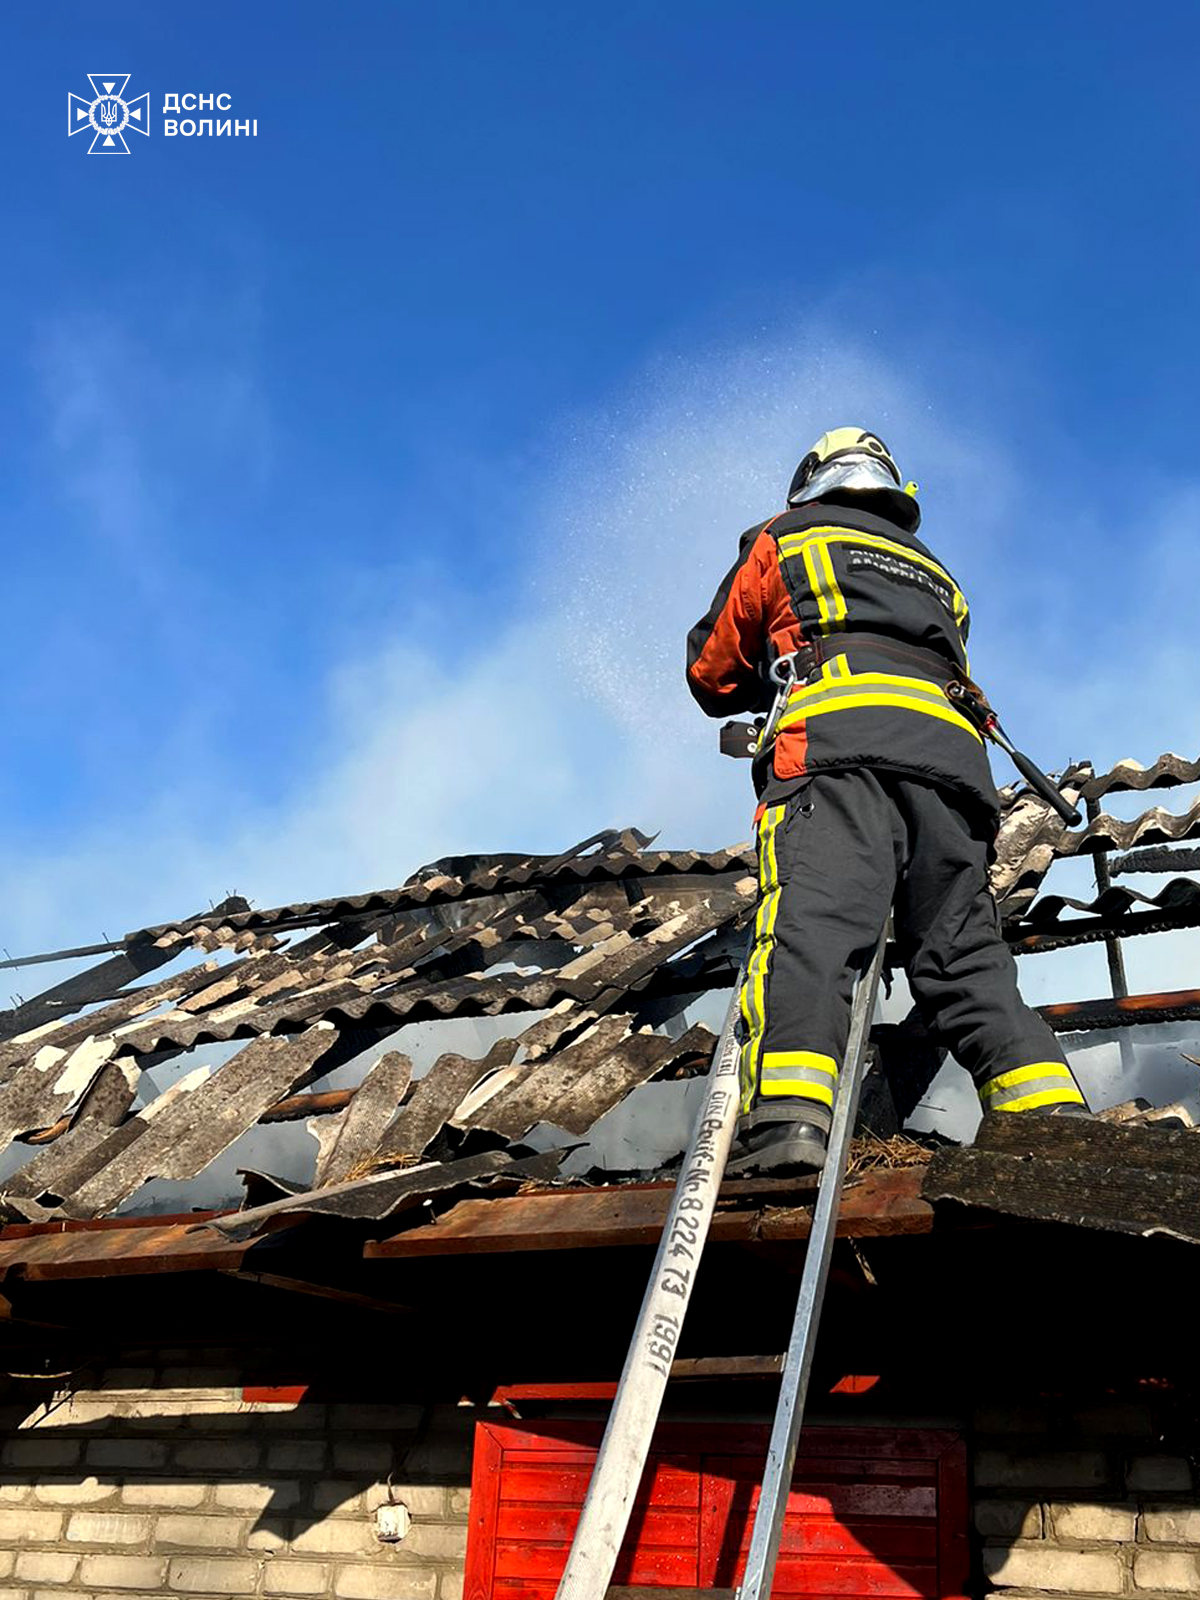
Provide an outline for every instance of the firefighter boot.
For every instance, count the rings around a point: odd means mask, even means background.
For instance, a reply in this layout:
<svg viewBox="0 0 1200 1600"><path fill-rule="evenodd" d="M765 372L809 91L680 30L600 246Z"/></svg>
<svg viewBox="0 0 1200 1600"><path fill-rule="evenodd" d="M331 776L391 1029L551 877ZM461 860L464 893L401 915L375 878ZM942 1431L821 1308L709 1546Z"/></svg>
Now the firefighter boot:
<svg viewBox="0 0 1200 1600"><path fill-rule="evenodd" d="M752 1177L757 1176L785 1178L818 1171L823 1167L827 1148L827 1131L809 1122L789 1121L757 1125L741 1142L741 1152L728 1163L727 1173L732 1176Z"/></svg>

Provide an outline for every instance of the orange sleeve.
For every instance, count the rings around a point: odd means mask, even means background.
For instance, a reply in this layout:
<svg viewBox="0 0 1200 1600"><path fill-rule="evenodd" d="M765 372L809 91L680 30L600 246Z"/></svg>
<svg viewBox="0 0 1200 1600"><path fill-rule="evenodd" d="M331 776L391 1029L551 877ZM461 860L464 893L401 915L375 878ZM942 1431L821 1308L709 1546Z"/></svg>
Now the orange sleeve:
<svg viewBox="0 0 1200 1600"><path fill-rule="evenodd" d="M801 634L780 575L776 546L767 524L745 535L738 559L720 585L707 614L689 632L687 678L691 693L708 716L767 710L774 696L762 671L774 654L797 648Z"/></svg>

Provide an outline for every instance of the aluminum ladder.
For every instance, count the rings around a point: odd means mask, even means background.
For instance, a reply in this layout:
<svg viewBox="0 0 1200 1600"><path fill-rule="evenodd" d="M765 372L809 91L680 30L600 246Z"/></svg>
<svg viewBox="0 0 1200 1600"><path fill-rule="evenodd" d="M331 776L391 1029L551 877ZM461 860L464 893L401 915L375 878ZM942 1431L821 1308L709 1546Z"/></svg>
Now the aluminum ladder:
<svg viewBox="0 0 1200 1600"><path fill-rule="evenodd" d="M556 1600L604 1600L643 1472L733 1138L738 1102L738 1047L735 1035L740 992L746 969L743 961L708 1075L706 1091L683 1163ZM860 1098L864 1064L886 944L886 925L854 993L846 1052L833 1109L827 1157L821 1176L746 1566L736 1600L767 1600L773 1579L797 1449L848 1156Z"/></svg>

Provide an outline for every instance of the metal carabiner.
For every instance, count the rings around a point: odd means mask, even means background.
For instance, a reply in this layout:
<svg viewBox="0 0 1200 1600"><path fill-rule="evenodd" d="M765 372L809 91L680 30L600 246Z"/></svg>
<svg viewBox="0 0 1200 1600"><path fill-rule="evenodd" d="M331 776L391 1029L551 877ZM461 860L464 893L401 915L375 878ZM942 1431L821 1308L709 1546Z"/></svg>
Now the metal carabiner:
<svg viewBox="0 0 1200 1600"><path fill-rule="evenodd" d="M773 740L780 720L785 710L791 691L797 680L796 663L797 657L795 652L776 657L769 669L769 676L778 688L769 716L751 750L752 757L757 758Z"/></svg>

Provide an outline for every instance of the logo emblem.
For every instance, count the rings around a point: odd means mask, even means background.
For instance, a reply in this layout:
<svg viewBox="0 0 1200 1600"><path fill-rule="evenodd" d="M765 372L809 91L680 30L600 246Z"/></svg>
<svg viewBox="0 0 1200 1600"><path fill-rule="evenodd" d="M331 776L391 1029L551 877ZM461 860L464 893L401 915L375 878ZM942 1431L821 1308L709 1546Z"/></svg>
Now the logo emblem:
<svg viewBox="0 0 1200 1600"><path fill-rule="evenodd" d="M68 94L68 133L69 137L89 129L94 135L87 154L130 154L124 133L131 130L149 136L149 93L144 94L128 102L123 97L131 74L87 74L95 96L90 101L72 93Z"/></svg>

